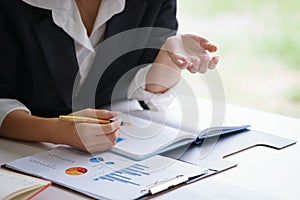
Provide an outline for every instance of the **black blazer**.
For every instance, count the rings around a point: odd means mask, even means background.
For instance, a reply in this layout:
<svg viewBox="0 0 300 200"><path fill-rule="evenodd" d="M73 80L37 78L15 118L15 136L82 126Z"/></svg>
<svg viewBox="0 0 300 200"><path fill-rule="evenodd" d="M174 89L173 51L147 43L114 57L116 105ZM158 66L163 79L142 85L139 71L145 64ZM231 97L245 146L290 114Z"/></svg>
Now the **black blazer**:
<svg viewBox="0 0 300 200"><path fill-rule="evenodd" d="M17 99L29 108L34 116L52 117L73 112L72 105L75 110L90 107L99 107L111 103L113 88L123 74L139 65L152 62L156 57L158 49L141 49L132 51L121 56L112 63L102 76L96 88L96 93L91 97L85 92L81 92L78 97L72 99L72 93L73 87L78 70L78 65L75 53L74 43L73 39L54 23L51 15L51 11L33 7L19 0L11 0L7 1L0 1L0 98L10 98ZM121 13L113 17L107 24L104 41L108 41L113 36L127 30L143 27L161 27L173 30L177 30L176 12L176 0L127 0L125 10ZM151 32L140 38L146 43L152 40L162 45L165 39L171 35L175 35L175 31L166 30L163 34L158 35ZM117 99L126 98L127 87L133 75L126 77L127 82L121 84L122 90L118 91ZM112 42L104 53L111 52L120 47L116 42ZM87 91L91 85L86 84L82 87ZM85 102L80 101L84 98L89 98L93 100ZM134 35L131 43L135 41ZM88 77L88 80L93 79L93 77ZM101 66L96 67L101 69Z"/></svg>

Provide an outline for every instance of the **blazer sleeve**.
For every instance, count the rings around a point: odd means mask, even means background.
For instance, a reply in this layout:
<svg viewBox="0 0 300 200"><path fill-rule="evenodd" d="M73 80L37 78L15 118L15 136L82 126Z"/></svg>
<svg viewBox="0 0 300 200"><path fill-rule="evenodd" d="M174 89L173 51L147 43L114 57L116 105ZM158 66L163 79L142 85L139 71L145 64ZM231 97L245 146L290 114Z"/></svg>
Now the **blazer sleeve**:
<svg viewBox="0 0 300 200"><path fill-rule="evenodd" d="M145 85L146 75L150 67L149 66L139 70L136 74L134 78L129 86L127 96L130 99L138 99L140 103L145 102L141 104L144 109L156 110L160 110L169 105L175 98L172 92L168 91L162 94L156 94L149 92L145 90ZM155 27L149 37L148 43L159 48L163 45L166 39L171 36L175 35L178 27L176 16L176 0L165 0L162 4L158 13L153 27ZM143 53L140 64L145 64L152 63L156 57L160 49L146 49Z"/></svg>
<svg viewBox="0 0 300 200"><path fill-rule="evenodd" d="M174 31L177 31L178 27L178 24L176 16L177 11L177 7L176 0L164 0L161 6L159 13L155 22L155 27L158 27L167 28Z"/></svg>
<svg viewBox="0 0 300 200"><path fill-rule="evenodd" d="M6 17L12 13L8 11L8 8L11 8L11 6L7 6L8 3L6 5L6 9L4 3L1 3L0 6L0 98L15 98L15 89L17 85L17 73L16 68L18 60L19 49L16 40L12 37L13 33L10 30L8 23L9 23L7 19L13 19L10 17ZM10 1L5 1L6 2Z"/></svg>
<svg viewBox="0 0 300 200"><path fill-rule="evenodd" d="M148 43L154 44L155 46L160 47L162 46L168 37L176 35L178 27L178 22L176 16L177 9L176 0L164 0L160 2L162 2L159 10L153 25L155 28L152 32L149 38ZM144 51L143 55L139 64L144 64L153 63L153 62L157 55L159 51L159 49L148 49ZM161 29L155 29L157 28L163 28Z"/></svg>

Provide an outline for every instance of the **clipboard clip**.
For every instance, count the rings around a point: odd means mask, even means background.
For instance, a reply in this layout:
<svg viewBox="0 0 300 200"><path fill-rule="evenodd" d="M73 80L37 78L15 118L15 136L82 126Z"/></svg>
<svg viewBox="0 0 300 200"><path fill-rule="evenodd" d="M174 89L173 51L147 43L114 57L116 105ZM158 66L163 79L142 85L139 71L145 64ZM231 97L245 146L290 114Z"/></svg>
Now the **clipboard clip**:
<svg viewBox="0 0 300 200"><path fill-rule="evenodd" d="M185 175L176 175L178 176L169 179L165 179L163 180L157 181L154 183L148 186L147 186L140 191L143 192L148 191L148 195L149 194L153 195L168 189L175 186L179 185L179 184L187 182L190 179Z"/></svg>

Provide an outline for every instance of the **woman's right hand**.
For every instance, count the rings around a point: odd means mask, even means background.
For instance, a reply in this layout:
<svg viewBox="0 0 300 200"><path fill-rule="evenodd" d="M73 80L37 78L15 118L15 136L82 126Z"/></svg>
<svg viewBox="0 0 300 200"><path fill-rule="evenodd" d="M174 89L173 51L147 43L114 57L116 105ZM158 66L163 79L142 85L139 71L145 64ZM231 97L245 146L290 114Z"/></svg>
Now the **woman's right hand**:
<svg viewBox="0 0 300 200"><path fill-rule="evenodd" d="M57 121L59 128L60 126L61 138L54 143L63 143L78 149L91 153L104 151L109 149L116 144L116 141L119 136L120 131L119 127L122 120L118 119L112 123L106 124L85 123L81 122ZM70 115L86 117L101 119L109 120L109 119L117 117L118 112L113 112L106 110L86 109L70 114Z"/></svg>
<svg viewBox="0 0 300 200"><path fill-rule="evenodd" d="M115 144L120 132L119 126L121 121L120 119L108 124L100 124L72 122L60 120L59 118L45 118L33 116L22 110L16 110L9 113L4 120L0 128L0 137L36 142L50 142L56 144L65 144L84 151L91 152L101 152L109 149ZM105 110L87 109L70 114L70 115L74 115L108 120L112 118L117 117L118 113Z"/></svg>

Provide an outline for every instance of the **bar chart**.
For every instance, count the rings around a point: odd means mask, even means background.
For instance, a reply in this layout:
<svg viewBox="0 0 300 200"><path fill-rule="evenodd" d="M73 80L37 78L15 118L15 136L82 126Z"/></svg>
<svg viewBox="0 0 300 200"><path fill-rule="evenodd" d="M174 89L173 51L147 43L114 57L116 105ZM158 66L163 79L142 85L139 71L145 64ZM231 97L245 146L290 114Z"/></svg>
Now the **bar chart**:
<svg viewBox="0 0 300 200"><path fill-rule="evenodd" d="M140 186L140 184L133 181L132 181L134 177L148 176L151 174L147 172L147 170L149 167L142 165L138 164L134 164L130 166L101 176L94 178L94 181L105 181L118 182L126 184L132 184L130 185Z"/></svg>

